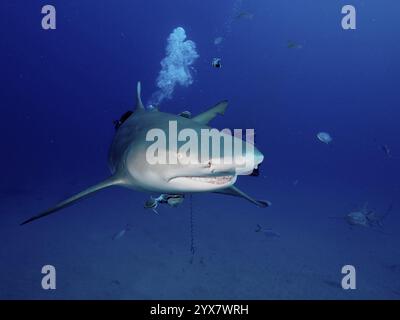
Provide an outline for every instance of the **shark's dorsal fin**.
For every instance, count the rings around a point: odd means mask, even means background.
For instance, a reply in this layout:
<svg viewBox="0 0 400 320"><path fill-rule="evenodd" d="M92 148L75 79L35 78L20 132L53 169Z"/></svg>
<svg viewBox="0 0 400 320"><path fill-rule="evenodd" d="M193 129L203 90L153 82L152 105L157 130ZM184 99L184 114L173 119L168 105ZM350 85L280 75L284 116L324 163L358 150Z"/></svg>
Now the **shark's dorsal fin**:
<svg viewBox="0 0 400 320"><path fill-rule="evenodd" d="M143 110L145 109L141 99L141 83L140 80L137 84L137 102L136 109L139 110Z"/></svg>
<svg viewBox="0 0 400 320"><path fill-rule="evenodd" d="M229 101L225 100L220 102L216 105L210 109L192 118L193 121L206 125L207 124L214 118L219 114L222 115L224 114L226 109L228 105L228 102Z"/></svg>

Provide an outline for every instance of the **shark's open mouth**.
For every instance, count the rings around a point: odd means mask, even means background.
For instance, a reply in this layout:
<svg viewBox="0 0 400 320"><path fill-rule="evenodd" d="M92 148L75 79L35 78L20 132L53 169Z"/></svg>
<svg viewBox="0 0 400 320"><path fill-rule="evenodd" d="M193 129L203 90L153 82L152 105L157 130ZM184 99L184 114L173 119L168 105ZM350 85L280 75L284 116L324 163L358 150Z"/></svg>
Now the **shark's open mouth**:
<svg viewBox="0 0 400 320"><path fill-rule="evenodd" d="M184 181L184 180L189 181L199 182L207 184L218 185L222 185L230 183L235 177L236 176L230 175L226 175L222 176L186 176L176 177L170 180L171 182Z"/></svg>
<svg viewBox="0 0 400 320"><path fill-rule="evenodd" d="M196 177L186 177L192 180L201 182L206 183L214 184L217 185L221 185L229 183L234 177L230 175L225 175L227 176L214 176Z"/></svg>

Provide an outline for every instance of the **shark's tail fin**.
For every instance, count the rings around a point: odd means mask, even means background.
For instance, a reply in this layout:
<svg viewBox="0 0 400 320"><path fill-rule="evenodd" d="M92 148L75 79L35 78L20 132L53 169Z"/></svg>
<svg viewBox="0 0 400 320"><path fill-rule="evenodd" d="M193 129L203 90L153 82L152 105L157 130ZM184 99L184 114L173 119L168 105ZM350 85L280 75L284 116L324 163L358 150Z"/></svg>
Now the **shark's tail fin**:
<svg viewBox="0 0 400 320"><path fill-rule="evenodd" d="M49 215L75 203L76 202L100 190L116 185L117 185L121 182L114 177L111 177L95 185L90 187L83 191L59 203L55 206L39 214L28 219L20 224L23 225L29 223L33 221Z"/></svg>

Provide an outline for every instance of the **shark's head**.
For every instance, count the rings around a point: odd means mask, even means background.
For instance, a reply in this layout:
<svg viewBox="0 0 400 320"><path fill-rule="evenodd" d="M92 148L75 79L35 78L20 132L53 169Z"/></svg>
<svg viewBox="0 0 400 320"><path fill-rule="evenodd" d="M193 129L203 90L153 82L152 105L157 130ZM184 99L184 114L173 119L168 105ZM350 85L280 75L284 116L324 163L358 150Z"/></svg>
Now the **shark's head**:
<svg viewBox="0 0 400 320"><path fill-rule="evenodd" d="M238 175L249 175L254 171L263 160L263 155L254 147L253 151L241 156L233 156L228 159L222 156L218 157L211 157L207 160L202 162L185 165L179 165L175 168L171 166L167 171L168 173L165 177L168 182L169 186L176 190L195 192L216 191L228 188L236 182Z"/></svg>
<svg viewBox="0 0 400 320"><path fill-rule="evenodd" d="M126 156L125 165L133 184L146 191L169 193L203 192L220 190L232 186L236 181L238 175L250 175L264 159L263 155L253 144L243 141L239 138L222 133L221 136L228 137L230 146L236 145L240 146L242 152L225 149L225 140L221 139L218 151L213 150L213 141L209 144L208 153L204 154L205 149L197 148L184 149L185 145L188 146L188 140L178 141L175 148L169 140L164 146L159 137L152 142L143 143L144 135L139 135L141 140L133 144ZM137 123L142 124L146 122L151 123L157 123L157 127L165 128L165 136L168 137L170 128L168 126L169 118L168 114L159 112L150 114L145 114L137 118ZM180 118L178 126L187 128L190 126L193 133L199 133L204 126L199 126L190 119ZM194 146L201 146L201 133L194 138Z"/></svg>

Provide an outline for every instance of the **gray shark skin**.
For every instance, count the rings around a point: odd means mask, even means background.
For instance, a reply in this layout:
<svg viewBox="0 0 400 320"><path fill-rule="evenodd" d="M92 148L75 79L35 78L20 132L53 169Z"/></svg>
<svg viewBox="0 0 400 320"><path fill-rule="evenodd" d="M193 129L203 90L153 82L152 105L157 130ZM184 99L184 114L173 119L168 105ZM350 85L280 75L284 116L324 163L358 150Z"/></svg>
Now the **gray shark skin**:
<svg viewBox="0 0 400 320"><path fill-rule="evenodd" d="M120 186L142 192L180 194L202 192L212 192L240 197L244 198L260 207L268 207L270 202L255 200L234 186L238 175L247 175L263 161L263 154L253 145L252 154L245 154L244 159L253 159L251 170L247 167L233 164L215 163L211 160L206 163L190 164L150 164L146 159L146 150L155 141L146 141L146 136L149 130L156 128L163 130L168 138L170 121L176 121L178 132L182 129L189 128L195 131L200 138L200 129L211 129L207 124L218 114L223 115L227 106L227 102L223 101L205 112L191 118L166 113L153 109L145 109L141 100L141 87L139 82L137 88L137 106L135 111L121 126L116 133L109 151L109 166L112 175L105 180L61 202L55 206L21 223L23 225L56 212L100 190L113 186ZM167 148L167 154L175 152L187 141L177 143L177 148ZM243 142L243 151L248 142ZM221 158L224 150L221 150Z"/></svg>

